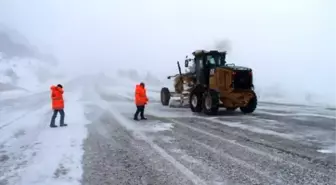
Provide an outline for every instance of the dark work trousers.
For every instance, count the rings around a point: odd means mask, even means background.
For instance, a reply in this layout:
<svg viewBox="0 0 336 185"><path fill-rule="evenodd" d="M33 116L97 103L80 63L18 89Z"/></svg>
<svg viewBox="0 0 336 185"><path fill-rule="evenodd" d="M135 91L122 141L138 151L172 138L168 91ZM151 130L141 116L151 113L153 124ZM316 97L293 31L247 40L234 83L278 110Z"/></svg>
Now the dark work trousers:
<svg viewBox="0 0 336 185"><path fill-rule="evenodd" d="M57 116L58 113L60 113L60 125L64 125L64 120L65 114L63 109L58 110L54 109L53 111L53 115L52 116L50 125L53 126L51 125L55 125L55 120Z"/></svg>
<svg viewBox="0 0 336 185"><path fill-rule="evenodd" d="M137 106L137 109L134 115L134 119L137 119L138 118L138 114L140 113L140 117L143 118L144 118L144 112L145 106L144 105L142 106Z"/></svg>

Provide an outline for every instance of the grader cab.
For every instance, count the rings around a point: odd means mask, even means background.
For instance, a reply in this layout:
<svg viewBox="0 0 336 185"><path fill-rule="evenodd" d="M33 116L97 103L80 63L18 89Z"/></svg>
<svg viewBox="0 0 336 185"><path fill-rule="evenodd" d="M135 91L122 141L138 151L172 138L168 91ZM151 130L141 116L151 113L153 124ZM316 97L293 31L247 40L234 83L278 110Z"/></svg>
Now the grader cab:
<svg viewBox="0 0 336 185"><path fill-rule="evenodd" d="M192 70L186 73L182 73L179 62L177 62L179 74L173 76L169 76L168 79L174 77L174 92L170 92L166 86L161 89L161 103L165 106L169 105L170 97L178 97L182 105L186 99L192 112L203 112L206 114L212 115L217 114L220 107L223 107L230 111L235 110L238 108L244 113L252 113L256 109L257 103L257 97L254 91L252 69L249 68L226 63L226 52L214 50L209 51L201 50L197 50L192 53L194 57L193 59L186 58L185 63L185 67L189 67L190 61L192 65Z"/></svg>

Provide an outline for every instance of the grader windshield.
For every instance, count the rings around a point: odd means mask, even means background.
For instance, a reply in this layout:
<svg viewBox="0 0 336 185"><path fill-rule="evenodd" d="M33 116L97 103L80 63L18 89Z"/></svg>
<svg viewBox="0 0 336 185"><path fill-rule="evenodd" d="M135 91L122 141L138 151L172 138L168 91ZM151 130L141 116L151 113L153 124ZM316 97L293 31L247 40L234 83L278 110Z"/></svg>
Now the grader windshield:
<svg viewBox="0 0 336 185"><path fill-rule="evenodd" d="M225 58L225 53L210 53L206 55L206 62L207 62L206 64L211 68L219 67L221 66L225 66L226 63Z"/></svg>

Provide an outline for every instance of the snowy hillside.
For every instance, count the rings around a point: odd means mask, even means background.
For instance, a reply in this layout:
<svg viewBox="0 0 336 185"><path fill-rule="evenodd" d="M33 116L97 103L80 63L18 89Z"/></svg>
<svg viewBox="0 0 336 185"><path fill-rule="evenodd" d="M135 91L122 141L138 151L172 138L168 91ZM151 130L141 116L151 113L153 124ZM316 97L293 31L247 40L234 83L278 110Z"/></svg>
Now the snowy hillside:
<svg viewBox="0 0 336 185"><path fill-rule="evenodd" d="M50 70L51 66L47 63L44 63L36 59L22 58L5 59L1 57L0 53L0 83L7 84L28 90L33 90L37 88L42 84L48 81L52 76L56 76L54 70Z"/></svg>
<svg viewBox="0 0 336 185"><path fill-rule="evenodd" d="M5 58L18 58L16 57L25 58L33 58L52 64L57 64L57 60L56 57L51 54L47 53L44 53L39 50L42 48L38 48L30 43L26 37L16 30L14 29L9 28L4 25L0 24L0 50L4 55L5 53Z"/></svg>
<svg viewBox="0 0 336 185"><path fill-rule="evenodd" d="M57 79L61 78L57 65L56 58L49 54L45 54L40 52L37 47L29 43L27 39L17 31L6 27L0 24L0 89L1 97L4 98L6 94L23 93L27 93L27 91L36 91L40 90L40 86L43 89L47 89L46 84L52 79Z"/></svg>

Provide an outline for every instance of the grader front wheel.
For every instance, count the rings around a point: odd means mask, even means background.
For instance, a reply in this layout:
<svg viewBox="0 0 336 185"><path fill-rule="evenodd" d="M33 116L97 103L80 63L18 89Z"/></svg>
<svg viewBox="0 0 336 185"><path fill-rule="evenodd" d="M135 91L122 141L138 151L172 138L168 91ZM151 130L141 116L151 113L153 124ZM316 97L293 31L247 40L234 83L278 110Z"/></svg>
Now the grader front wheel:
<svg viewBox="0 0 336 185"><path fill-rule="evenodd" d="M201 112L202 108L202 97L201 93L200 93L193 91L192 91L189 96L189 105L192 112Z"/></svg>
<svg viewBox="0 0 336 185"><path fill-rule="evenodd" d="M207 115L216 115L218 114L219 106L219 97L217 92L213 90L209 90L203 94L203 99L202 104L203 112Z"/></svg>
<svg viewBox="0 0 336 185"><path fill-rule="evenodd" d="M169 103L171 96L169 89L167 87L163 87L161 90L161 102L163 106L165 106L169 105Z"/></svg>

